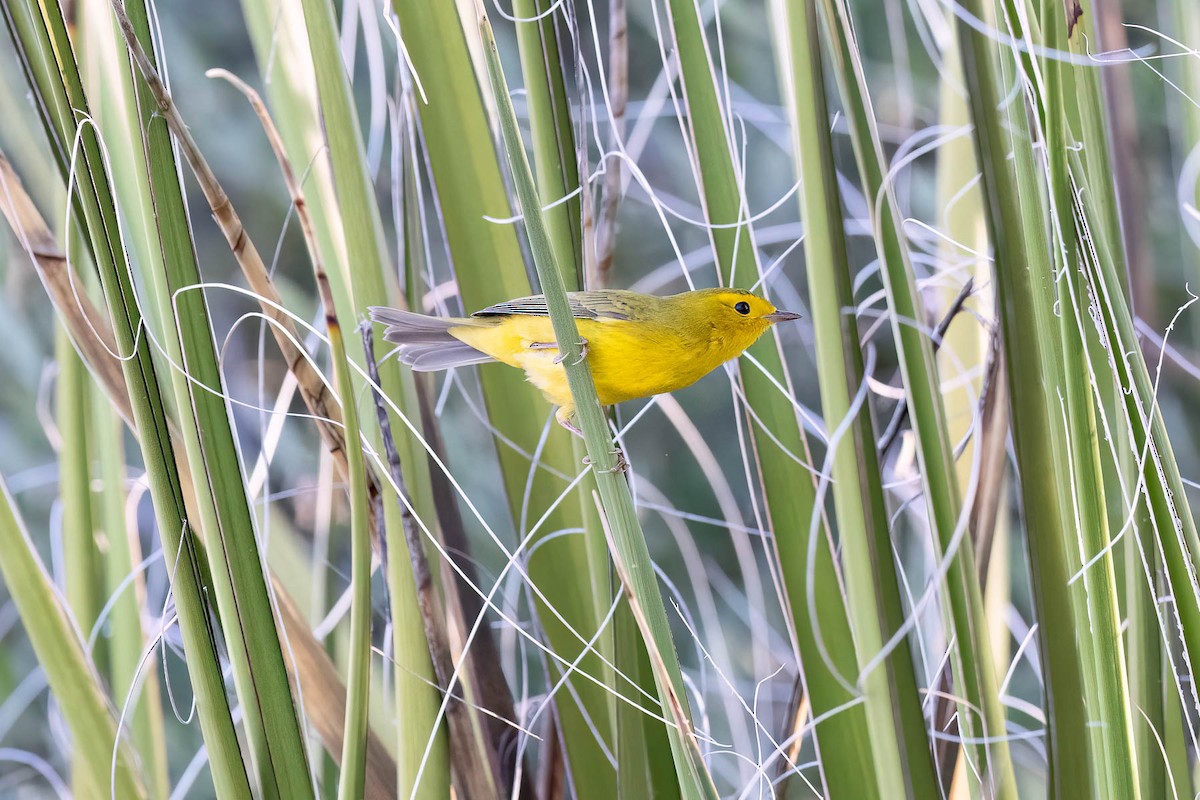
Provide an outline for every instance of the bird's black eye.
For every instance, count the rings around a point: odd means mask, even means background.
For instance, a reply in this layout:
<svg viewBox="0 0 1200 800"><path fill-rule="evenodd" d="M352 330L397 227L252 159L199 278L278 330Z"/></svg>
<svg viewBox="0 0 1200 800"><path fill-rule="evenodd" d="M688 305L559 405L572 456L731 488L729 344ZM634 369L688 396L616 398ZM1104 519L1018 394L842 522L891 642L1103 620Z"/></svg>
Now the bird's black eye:
<svg viewBox="0 0 1200 800"><path fill-rule="evenodd" d="M750 307L748 303L743 301L744 302L739 302L734 306L734 310L738 313L743 316L748 315L750 311Z"/></svg>

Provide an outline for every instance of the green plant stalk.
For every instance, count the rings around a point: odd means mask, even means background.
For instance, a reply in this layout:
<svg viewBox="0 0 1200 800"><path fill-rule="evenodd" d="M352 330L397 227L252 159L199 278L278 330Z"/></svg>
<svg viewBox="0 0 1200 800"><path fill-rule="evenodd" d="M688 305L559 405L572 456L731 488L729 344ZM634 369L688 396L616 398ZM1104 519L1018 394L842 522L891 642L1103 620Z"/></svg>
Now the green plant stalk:
<svg viewBox="0 0 1200 800"><path fill-rule="evenodd" d="M1042 59L1046 91L1045 140L1056 233L1051 239L1056 257L1055 270L1064 276L1058 283L1065 391L1075 516L1082 540L1081 563L1108 549L1109 538L1092 392L1092 382L1081 336L1087 334L1078 311L1089 307L1089 298L1078 277L1079 244L1075 235L1073 195L1067 161L1067 100L1083 88L1076 86L1072 73L1059 59ZM1084 576L1083 606L1090 621L1089 632L1079 637L1088 657L1081 665L1088 695L1085 702L1102 724L1094 732L1093 776L1100 796L1140 797L1130 715L1125 692L1128 679L1119 628L1121 623L1117 602L1115 574L1111 554L1107 553ZM1066 49L1065 23L1060 5L1043 1L1040 14L1046 43L1053 47Z"/></svg>
<svg viewBox="0 0 1200 800"><path fill-rule="evenodd" d="M371 657L371 544L365 462L363 458L357 407L348 357L325 273L318 270L317 281L324 306L336 383L340 395L347 442L353 444L347 448L349 472L351 520L351 584L353 592L349 617L346 718L338 788L338 800L356 800L364 796Z"/></svg>
<svg viewBox="0 0 1200 800"><path fill-rule="evenodd" d="M1154 393L1154 387L1142 353L1129 350L1137 341L1132 314L1123 293L1112 288L1121 286L1113 260L1103 248L1103 240L1097 240L1098 263L1084 262L1088 270L1086 276L1095 292L1099 318L1109 345L1109 363L1116 385L1122 388L1121 397L1132 436L1132 450L1145 462L1142 467L1143 489L1150 512L1153 532L1162 550L1167 579L1179 621L1179 632L1190 663L1200 657L1200 598L1193 588L1189 575L1194 573L1200 545L1177 464ZM1102 221L1093 216L1094 210L1085 204L1080 210L1089 231ZM1123 358L1111 357L1113 352L1128 354ZM1195 689L1191 687L1191 702L1195 702Z"/></svg>
<svg viewBox="0 0 1200 800"><path fill-rule="evenodd" d="M604 509L612 533L614 561L627 564L630 583L626 588L628 595L638 601L646 615L647 627L641 631L649 646L657 651L662 663L655 673L662 705L676 725L670 732L672 751L683 798L716 797L716 792L702 758L684 704L686 696L682 675L670 635L668 620L627 483L617 470L617 458L585 359L558 265L560 254L555 252L541 214L537 192L527 160L491 30L486 18L480 17L480 27L493 95L497 104L502 134L532 251L576 407L576 417L582 429Z"/></svg>
<svg viewBox="0 0 1200 800"><path fill-rule="evenodd" d="M202 283L170 133L167 125L153 124L158 110L151 91L139 74L136 79L127 58L120 61L123 80L136 87L136 130L140 130L144 164L135 166L142 179L143 207L150 216L144 227L157 232L158 258L148 267L160 318L174 321L175 333L164 337L167 354L175 364L182 364L188 374L169 369L185 448L193 477L197 506L212 568L213 586L260 787L266 795L300 798L313 796L307 757L276 626L239 457L224 398L224 389L204 293L186 288ZM153 66L157 67L146 8L141 2L123 4L133 31Z"/></svg>
<svg viewBox="0 0 1200 800"><path fill-rule="evenodd" d="M800 144L799 159L808 170L825 161L821 191L813 187L811 176L806 175L804 196L810 238L815 224L826 231L818 242L805 241L815 251L807 255L816 329L825 331L825 343L818 335L818 349L827 348L818 359L831 379L822 381L822 407L827 419L842 419L851 407L850 399L862 379L862 359L855 334L840 317L840 308L853 305L843 241L840 202L829 199L830 186L836 198L836 176L832 164L823 91L815 3L803 13L792 16L796 51L810 53L805 72L793 72L790 83L799 108L817 108ZM869 414L862 414L851 433L857 446L837 452L834 463L835 478L833 492L848 563L871 564L870 569L849 568L846 580L860 660L867 661L880 651L886 638L904 622L898 586L891 560L891 547ZM937 791L911 660L904 645L866 689L867 724L871 731L880 792L886 795L904 782L919 797ZM863 140L871 142L870 113L860 97L851 98L858 103L860 128L853 130L860 155ZM856 86L845 78L852 61L842 53L840 80L845 94ZM832 259L841 266L823 278L820 265L828 265ZM846 531L863 530L862 536L847 537ZM833 342L845 338L847 347ZM851 492L855 480L862 483Z"/></svg>
<svg viewBox="0 0 1200 800"><path fill-rule="evenodd" d="M985 631L982 595L970 539L961 533L966 522L961 513L961 499L931 339L910 321L928 319L915 284L914 273L891 186L883 174L884 158L845 0L824 0L838 81L846 107L856 159L870 205L892 325L905 386L931 528L935 532L934 551L943 559L954 545L955 536L963 536L944 579L947 603L943 608L948 634L956 641L951 656L956 692L960 697L958 722L973 764L967 775L980 776L985 785L978 791L1003 797L1015 797L1016 785L1005 738L1005 714L999 700L990 643Z"/></svg>
<svg viewBox="0 0 1200 800"><path fill-rule="evenodd" d="M82 633L92 629L100 609L99 577L90 484L91 450L88 434L89 387L86 369L62 326L57 324L55 332L55 354L58 371L55 387L56 420L60 439L58 450L59 480L59 500L62 511L61 525L63 568L63 583L67 609ZM93 790L87 765L77 761L71 764L71 783L73 794L83 795ZM103 657L96 659L96 663L103 663Z"/></svg>
<svg viewBox="0 0 1200 800"><path fill-rule="evenodd" d="M676 42L676 52L680 61L680 77L689 114L689 130L702 184L699 188L707 218L713 225L709 232L716 256L719 283L732 286L738 285L738 270L751 270L750 277L757 278L759 273L748 214L733 160L729 125L719 99L716 78L697 5L689 0L670 0L667 6Z"/></svg>
<svg viewBox="0 0 1200 800"><path fill-rule="evenodd" d="M173 589L201 724L209 756L214 783L220 796L240 797L249 795L249 784L224 690L214 635L201 589L204 569L194 543L172 450L165 409L147 338L136 336L142 322L120 239L115 209L95 130L85 125L79 132L77 167L86 178L77 183L72 200L80 223L84 225L112 319L118 351L128 356L122 363L167 563L171 569ZM63 18L56 4L37 11L27 3L4 4L6 21L38 103L49 140L65 181L71 154L61 149L77 137L75 110L87 109ZM52 65L42 59L47 53L57 53L61 63ZM31 51L42 55L30 59Z"/></svg>
<svg viewBox="0 0 1200 800"><path fill-rule="evenodd" d="M513 13L520 21L514 24L524 79L525 94L530 122L534 172L549 236L566 260L559 265L569 291L583 288L582 267L584 261L580 195L576 194L563 202L558 202L579 190L579 166L563 62L563 52L558 40L555 13L548 13L553 4L550 0L514 0ZM538 21L527 21L544 14Z"/></svg>
<svg viewBox="0 0 1200 800"><path fill-rule="evenodd" d="M162 254L151 211L153 200L148 188L147 169L141 137L137 135L137 99L134 94L128 58L116 27L108 0L82 0L76 4L73 40L80 68L81 78L110 160L110 175L122 212L122 222L127 228L126 244L133 256L131 260L147 277L162 273ZM163 318L161 303L147 303L143 310L156 338L174 337L173 327ZM174 393L168 393L164 398L171 418L178 416Z"/></svg>
<svg viewBox="0 0 1200 800"><path fill-rule="evenodd" d="M539 20L515 23L528 110L535 178L549 237L561 259L557 264L568 292L583 289L584 262L590 256L584 253L578 162L563 60L554 13ZM544 525L528 546L537 551L528 561L529 576L550 603L577 631L594 631L600 626L612 596L607 545L599 535L553 536L554 528ZM557 695L556 712L575 791L580 798L609 798L617 794L616 775L604 751L613 751L615 698L601 686L572 674ZM589 653L580 658L581 646L539 597L536 601L539 620L552 647L588 674L601 677L608 688L616 685L612 670L603 662L613 657L612 631L603 632L593 647L605 658ZM590 481L584 481L577 488L585 531L600 531L600 523L590 496ZM529 20L547 12L553 4L547 0L516 0L512 10L518 19ZM547 663L552 681L557 682L563 673L556 661ZM573 457L579 460L585 453L583 442L573 438ZM653 693L653 684L647 683L641 688Z"/></svg>
<svg viewBox="0 0 1200 800"><path fill-rule="evenodd" d="M1149 590L1139 551L1139 538L1150 525L1129 530L1124 541L1125 591L1125 612L1129 621L1124 642L1128 657L1128 686L1130 702L1137 711L1132 727L1134 756L1137 764L1138 791L1143 798L1170 797L1167 780L1167 762L1159 746L1159 735L1165 732L1165 700L1171 697L1165 693L1174 690L1174 682L1166 679L1161 629L1155 616L1154 601L1155 594ZM1156 549L1150 546L1145 552L1151 575L1156 576L1161 568Z"/></svg>
<svg viewBox="0 0 1200 800"><path fill-rule="evenodd" d="M477 31L466 32L454 3L393 3L414 72L420 82L413 99L419 119L432 180L441 201L440 216L463 304L469 310L532 293L515 226L490 223L484 217L506 218L513 214L491 134L492 124L475 73L466 37L477 38ZM516 371L500 366L483 366L478 372L491 425L520 451L498 441L497 455L518 537L523 539L530 519L538 519L546 508L559 503L538 530L553 532L584 527L585 517L578 505L557 502L569 483L556 476L576 473L579 463L570 435L552 424L541 452L539 470L530 483L530 460L547 424L544 417L529 410L547 408L539 392ZM577 547L571 540L583 537L560 537L551 550L540 548L529 568L530 577L555 606L556 615L539 603L540 622L554 651L571 662L595 632L600 604L588 597L609 597L607 570L599 577L590 554L598 551L599 542ZM572 688L581 689L585 705L599 720L608 714L589 698L595 694L580 681L572 680ZM572 560L571 566L537 560L547 553L568 553ZM590 654L579 665L595 676L604 676ZM586 574L592 585L586 591L580 576ZM596 647L602 652L607 647L602 636Z"/></svg>
<svg viewBox="0 0 1200 800"><path fill-rule="evenodd" d="M996 109L1001 108L996 58L992 42L960 20L958 30L965 78L968 86L989 229L995 252L998 297L1007 359L1012 424L1027 524L1035 600L1040 624L1049 726L1050 790L1060 797L1091 793L1087 722L1082 700L1080 660L1075 639L1076 623L1067 586L1069 576L1066 539L1074 537L1074 522L1062 503L1071 496L1071 487L1054 465L1064 463L1066 454L1056 390L1062 385L1060 343L1050 307L1054 289L1037 183L1022 108L1008 117L1008 129ZM980 0L969 0L964 9L979 18L983 12ZM1015 169L1009 166L1009 150L1014 154Z"/></svg>
<svg viewBox="0 0 1200 800"><path fill-rule="evenodd" d="M814 714L840 709L817 727L847 741L867 742L865 709L848 703L854 698L840 677L857 675L857 657L848 613L840 601L846 594L830 549L825 515L815 509L816 491L812 475L798 459L813 463L792 399L780 393L776 385L790 386L778 334L774 329L748 351L764 368L741 370L741 378L749 408L750 428L774 543L788 597L791 620ZM703 27L693 4L680 1L668 5L677 42L691 139L698 162L700 188L719 271L736 285L738 270L753 265L755 276L762 276L730 144L731 134L720 103ZM911 674L911 663L905 654L888 663ZM810 572L813 594L824 599L816 610L809 609ZM910 710L919 716L916 682L912 682ZM868 797L862 785L870 770L860 773L855 794ZM819 514L819 530L809 530L815 514ZM810 559L809 536L816 536L815 549ZM891 565L890 547L884 565ZM853 751L868 758L860 746ZM900 612L898 593L893 607Z"/></svg>
<svg viewBox="0 0 1200 800"><path fill-rule="evenodd" d="M72 762L79 778L77 786L85 787L91 796L112 796L136 798L145 797L146 793L136 769L133 755L125 740L117 741L115 721L98 676L37 554L4 481L0 478L0 574L15 605L48 683L72 734L74 754Z"/></svg>
<svg viewBox="0 0 1200 800"><path fill-rule="evenodd" d="M680 796L680 787L675 771L668 726L647 715L636 705L618 700L615 705L614 717L615 727L614 735L617 763L617 798L650 796L656 800L677 800ZM616 666L637 685L653 691L655 687L653 669L636 620L627 602L622 602L615 613L612 622Z"/></svg>
<svg viewBox="0 0 1200 800"><path fill-rule="evenodd" d="M61 440L59 451L59 483L63 514L62 525L65 593L68 607L80 631L89 632L95 623L101 604L98 552L94 534L96 523L92 506L90 426L88 417L91 388L87 370L61 325L56 327L55 348L58 376L56 384L56 419Z"/></svg>
<svg viewBox="0 0 1200 800"><path fill-rule="evenodd" d="M1154 577L1148 585L1139 547L1146 557L1150 576L1158 576L1163 568L1156 547L1147 534L1155 528L1148 505L1135 495L1133 510L1125 509L1122 487L1136 486L1140 477L1129 429L1113 422L1124 419L1123 390L1113 381L1106 347L1089 324L1084 327L1091 350L1091 367L1099 388L1100 402L1110 422L1116 457L1105 461L1109 528L1129 525L1122 550L1124 573L1125 617L1128 621L1124 649L1113 650L1111 643L1095 643L1092 650L1099 671L1121 666L1125 676L1118 688L1127 696L1124 713L1129 721L1132 757L1124 762L1107 761L1103 767L1122 769L1134 764L1138 793L1147 798L1168 796L1168 764L1162 752L1183 743L1183 728L1166 723L1163 684L1164 646L1156 610L1159 588ZM1128 296L1129 272L1116 200L1110 149L1110 116L1118 111L1105 108L1099 70L1058 68L1070 83L1059 91L1065 101L1055 109L1065 117L1069 140L1083 145L1069 149L1070 175L1087 190L1079 197L1108 222L1089 232L1096 247L1115 261L1114 270L1122 282L1121 292ZM1085 13L1065 46L1061 44L1062 32L1043 24L1048 36L1058 36L1062 48L1083 55L1088 42L1095 42L1095 14ZM1083 553L1084 560L1109 547L1109 538L1090 537ZM1121 566L1108 556L1089 570L1107 583L1106 573ZM1113 726L1105 725L1093 729L1098 736L1111 736ZM1079 307L1089 298L1085 281ZM1112 665L1103 663L1117 653ZM1109 719L1112 711L1100 710ZM1084 535L1094 532L1082 527Z"/></svg>
<svg viewBox="0 0 1200 800"><path fill-rule="evenodd" d="M862 355L854 346L858 339L838 312L826 312L851 305L845 242L842 238L840 198L830 144L815 3L781 4L780 16L786 19L787 41L779 41L787 56L783 68L798 170L805 175L800 198L806 231L804 256L809 265L810 302L818 332L818 369L822 368L822 407L828 420L840 419L850 403L850 380L844 372L851 368L862 379ZM815 719L855 698L840 681L857 675L858 663L850 626L843 609L831 599L844 595L826 531L809 531L809 536L816 535L815 564L809 565L808 536L776 536L804 666L804 680ZM878 697L872 713L867 703L837 713L815 729L818 752L845 753L845 758L827 759L821 767L831 797L885 796L896 786L894 773L883 779L876 773L884 768L875 740L882 723L887 740L894 735ZM774 520L777 504L770 505L774 530L809 530L812 499L806 514L792 519L793 528L782 528ZM833 673L817 644L817 629L809 621L823 612L819 630L835 660ZM808 597L820 597L817 613L810 613ZM842 529L850 530L854 522L838 513ZM811 479L793 483L808 492ZM763 470L764 482L772 480L773 470ZM853 462L853 450L845 446L841 448ZM874 453L874 436L864 439ZM838 351L843 340L853 351ZM809 573L816 584L808 594ZM785 546L797 552L786 559ZM831 300L838 294L846 295L841 301ZM757 443L760 456L766 443ZM791 489L780 487L778 497Z"/></svg>
<svg viewBox="0 0 1200 800"><path fill-rule="evenodd" d="M124 424L114 412L108 399L94 390L91 394L90 420L100 482L93 495L93 503L97 513L97 526L106 541L105 568L105 597L121 591L110 611L111 632L107 652L112 698L119 708L124 704L139 670L146 641L142 626L141 611L146 601L144 574L135 575L131 582L125 582L142 559L140 542L135 532L129 530L126 512ZM142 764L143 776L150 798L164 800L171 794L159 679L156 668L142 671L137 703L126 712L127 724L131 730L131 742Z"/></svg>
<svg viewBox="0 0 1200 800"><path fill-rule="evenodd" d="M1059 67L1073 84L1064 86L1064 96L1075 101L1062 103L1072 141L1078 138L1084 146L1068 150L1071 176L1086 187L1081 196L1089 243L1097 250L1100 268L1089 276L1092 301L1103 295L1107 316L1104 342L1131 342L1132 328L1128 296L1129 270L1112 167L1101 77L1096 70ZM1171 539L1162 546L1175 548L1178 535L1183 537L1186 556L1195 565L1200 548L1178 477L1178 467L1170 454L1165 429L1152 401L1145 401L1151 384L1143 359L1098 373L1112 375L1112 381L1101 379L1101 385L1112 400L1106 407L1118 419L1139 408L1138 423L1126 428L1119 426L1117 439L1126 485L1135 485L1137 459L1160 460L1161 464L1145 470L1147 504L1138 504L1131 537L1155 530L1159 537ZM1148 771L1158 771L1157 784L1166 787L1161 744L1135 709L1176 713L1181 698L1168 695L1164 701L1161 684L1155 678L1163 646L1154 613L1158 589L1147 586L1139 557L1126 565L1130 592L1140 592L1141 598L1128 609L1132 636L1138 627L1148 628L1155 641L1146 645L1158 650L1131 686L1121 649L1110 663L1103 660L1114 649L1110 632L1096 645L1097 659L1105 669L1117 669L1116 688L1122 695L1119 707L1114 697L1104 713L1107 722L1123 711L1126 729L1120 733L1134 742L1120 745L1132 751L1130 758L1109 762L1109 768L1134 767L1135 777L1144 779ZM1075 35L1062 47L1082 56L1088 41L1095 41L1094 15L1085 14ZM1183 729L1164 720L1156 726L1167 754L1178 753L1183 746ZM1195 592L1187 585L1177 603L1194 622L1197 606ZM1153 459L1147 459L1145 418L1153 418L1149 437L1155 442ZM1157 548L1145 540L1142 546L1153 566L1158 557ZM1092 554L1109 548L1108 537L1088 544ZM1112 524L1126 525L1126 510L1120 509ZM1145 653L1130 647L1129 665ZM1186 778L1186 771L1171 764L1171 774ZM1145 707L1132 700L1139 694L1150 701ZM1143 791L1145 797L1160 796L1156 789ZM1174 519L1177 515L1185 520L1177 532ZM1115 410L1120 403L1127 405L1123 413ZM1188 569L1177 570L1175 581ZM1107 733L1117 726L1109 725L1102 730ZM1136 737L1134 732L1141 729L1145 735Z"/></svg>
<svg viewBox="0 0 1200 800"><path fill-rule="evenodd" d="M678 1L666 5L676 40L685 113L681 115L685 145L689 147L694 180L704 208L719 283L743 286L763 277L743 189L740 168L732 156L733 129L720 102L716 76L709 55L702 22L695 3ZM762 368L747 369L741 377L747 402L753 411L748 417L782 416L791 402L790 380L782 355L779 334L773 327L748 350ZM733 542L746 593L752 604L765 598L757 560L750 541ZM769 671L762 649L752 648L749 668L759 676ZM748 738L751 734L731 707L726 717ZM806 448L802 436L783 439L794 452ZM778 386L790 387L786 393L779 391Z"/></svg>
<svg viewBox="0 0 1200 800"><path fill-rule="evenodd" d="M1153 755L1163 761L1168 771L1164 785L1171 790L1171 795L1165 794L1161 796L1186 797L1196 790L1193 787L1195 782L1189 761L1188 749L1183 733L1174 736L1173 731L1185 729L1181 694L1178 692L1174 669L1168 661L1164 658L1163 671L1160 675L1160 689L1163 693L1163 730L1167 732L1161 751L1156 741Z"/></svg>
<svg viewBox="0 0 1200 800"><path fill-rule="evenodd" d="M315 72L317 99L328 149L346 257L338 259L330 281L343 301L337 311L339 318L353 318L369 306L394 304L397 291L384 237L382 220L368 171L357 114L338 43L332 3L327 0L304 0L301 5ZM397 715L413 730L434 730L440 701L409 566L408 545L399 539L400 549L393 549L387 576L392 583L393 643ZM399 791L408 797L422 774L419 796L436 798L448 792L450 765L443 736L426 761L424 738L415 736L401 737L397 761ZM433 523L436 519L429 474L429 462L422 443L400 420L392 418L392 428L409 492L420 517ZM381 371L382 390L397 401L409 419L419 419L417 389L413 373L391 364ZM399 531L403 524L398 503L389 498L382 504L387 531ZM381 328L374 333L376 346L385 348ZM355 359L362 360L356 347Z"/></svg>

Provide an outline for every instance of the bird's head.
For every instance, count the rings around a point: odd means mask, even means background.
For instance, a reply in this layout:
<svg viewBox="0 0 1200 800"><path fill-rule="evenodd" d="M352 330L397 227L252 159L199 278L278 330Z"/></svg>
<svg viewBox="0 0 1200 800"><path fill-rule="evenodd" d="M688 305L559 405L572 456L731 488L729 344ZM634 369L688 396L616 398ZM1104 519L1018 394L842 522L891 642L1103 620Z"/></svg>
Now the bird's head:
<svg viewBox="0 0 1200 800"><path fill-rule="evenodd" d="M753 344L773 323L799 319L801 314L779 310L770 302L745 290L718 288L693 291L674 296L688 311L687 316L711 326L715 338L740 350Z"/></svg>

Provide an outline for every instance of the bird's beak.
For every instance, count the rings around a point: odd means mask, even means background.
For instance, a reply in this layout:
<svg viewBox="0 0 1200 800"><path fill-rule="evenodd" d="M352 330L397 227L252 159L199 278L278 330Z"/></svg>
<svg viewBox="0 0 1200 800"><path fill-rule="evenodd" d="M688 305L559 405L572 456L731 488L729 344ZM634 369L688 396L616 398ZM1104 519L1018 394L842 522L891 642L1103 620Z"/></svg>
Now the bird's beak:
<svg viewBox="0 0 1200 800"><path fill-rule="evenodd" d="M799 319L803 316L798 313L780 310L776 310L775 312L765 315L764 318L772 322L772 323L790 321Z"/></svg>

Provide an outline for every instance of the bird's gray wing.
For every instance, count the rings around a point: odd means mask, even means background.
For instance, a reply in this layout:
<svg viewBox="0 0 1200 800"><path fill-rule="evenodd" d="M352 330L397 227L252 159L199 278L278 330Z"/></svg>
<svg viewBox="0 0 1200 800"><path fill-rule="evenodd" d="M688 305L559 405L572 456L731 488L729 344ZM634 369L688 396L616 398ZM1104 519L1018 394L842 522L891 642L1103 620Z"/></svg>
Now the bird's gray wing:
<svg viewBox="0 0 1200 800"><path fill-rule="evenodd" d="M597 291L568 293L569 304L574 317L581 319L629 319L635 310L630 301L634 293L617 290L601 290ZM518 315L548 316L549 312L544 296L538 295L508 301L494 305L476 312L472 316L476 317Z"/></svg>

